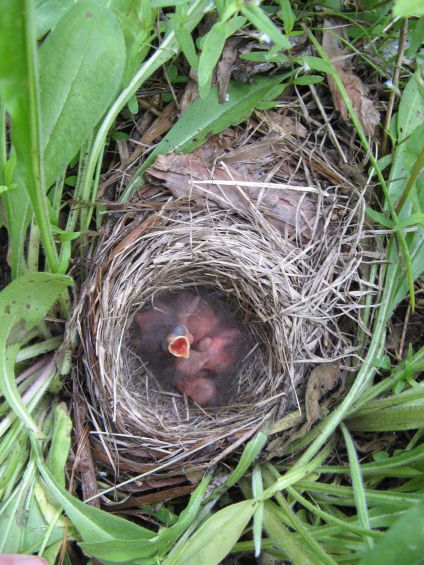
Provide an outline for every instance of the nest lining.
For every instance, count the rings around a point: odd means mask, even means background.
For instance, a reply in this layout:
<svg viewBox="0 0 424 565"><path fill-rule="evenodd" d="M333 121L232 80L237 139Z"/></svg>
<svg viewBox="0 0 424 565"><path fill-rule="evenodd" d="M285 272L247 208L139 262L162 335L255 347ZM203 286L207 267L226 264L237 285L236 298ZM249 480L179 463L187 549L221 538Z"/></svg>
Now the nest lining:
<svg viewBox="0 0 424 565"><path fill-rule="evenodd" d="M340 327L340 321L350 316L355 319L361 296L358 269L361 259L361 238L364 204L361 195L355 194L348 198L338 194L337 187L327 188L330 197L320 201L317 210L321 225L307 244L283 236L256 208L245 213L212 205L199 211L188 199L170 200L164 193L158 199L156 212L135 213L128 208L117 222L111 222L91 261L98 266L92 271L85 285L73 318L83 343L84 378L98 435L94 441L111 462L119 458L122 470L151 473L165 470L169 474L182 474L181 464L202 467L225 456L266 422L283 415L290 395L304 378L311 363L344 357L352 352L352 341ZM246 323L255 346L240 373L235 401L229 406L201 408L176 392L163 391L131 347L130 333L133 317L138 308L152 304L160 294L193 287L200 287L215 290Z"/></svg>

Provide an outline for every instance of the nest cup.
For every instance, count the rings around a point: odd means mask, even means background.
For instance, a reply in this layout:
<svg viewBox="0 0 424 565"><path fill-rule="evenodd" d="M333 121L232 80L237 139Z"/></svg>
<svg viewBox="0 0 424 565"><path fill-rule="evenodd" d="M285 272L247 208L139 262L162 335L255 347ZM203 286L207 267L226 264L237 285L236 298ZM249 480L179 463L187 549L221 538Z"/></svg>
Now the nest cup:
<svg viewBox="0 0 424 565"><path fill-rule="evenodd" d="M134 205L127 206L118 217L110 220L104 236L90 258L90 264L95 265L84 285L71 325L77 329L82 346L79 384L89 403L92 423L92 446L99 464L114 468L115 478L133 474L172 476L199 470L219 461L238 448L261 427L283 416L288 407L298 402L296 393L313 363L343 358L353 351L351 338L339 324L348 317L355 319L360 298L358 266L361 260L361 237L364 205L361 195L341 196L334 187L327 198L317 198L320 227L306 243L281 233L255 208L243 213L212 204L206 209L199 209L188 199L171 200L166 196L155 201L155 211L146 212ZM231 404L217 407L200 407L177 391L164 391L132 348L131 330L135 313L139 308L152 305L161 294L198 287L216 292L248 328L253 346L237 377L236 393Z"/></svg>

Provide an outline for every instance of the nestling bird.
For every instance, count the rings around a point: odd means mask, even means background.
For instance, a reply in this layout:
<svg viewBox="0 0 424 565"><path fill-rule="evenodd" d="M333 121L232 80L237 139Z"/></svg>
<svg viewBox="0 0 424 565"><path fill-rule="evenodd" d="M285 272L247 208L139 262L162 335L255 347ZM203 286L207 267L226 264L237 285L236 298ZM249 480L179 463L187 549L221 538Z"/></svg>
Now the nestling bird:
<svg viewBox="0 0 424 565"><path fill-rule="evenodd" d="M183 378L177 381L175 385L179 390L189 398L201 405L206 405L215 399L217 394L217 387L215 382L209 378L198 376L191 379Z"/></svg>
<svg viewBox="0 0 424 565"><path fill-rule="evenodd" d="M220 403L227 400L233 388L234 381L247 345L246 333L238 321L221 300L211 293L185 290L161 296L152 307L138 311L134 318L136 326L133 342L141 357L149 366L164 388L175 387L188 397L201 405Z"/></svg>
<svg viewBox="0 0 424 565"><path fill-rule="evenodd" d="M215 328L214 332L211 336L203 337L197 344L197 349L192 349L191 353L188 358L183 358L177 359L175 363L176 367L182 374L187 376L199 374L203 371L208 371L214 373L222 373L232 369L239 359L242 346L242 332L236 328L226 329Z"/></svg>

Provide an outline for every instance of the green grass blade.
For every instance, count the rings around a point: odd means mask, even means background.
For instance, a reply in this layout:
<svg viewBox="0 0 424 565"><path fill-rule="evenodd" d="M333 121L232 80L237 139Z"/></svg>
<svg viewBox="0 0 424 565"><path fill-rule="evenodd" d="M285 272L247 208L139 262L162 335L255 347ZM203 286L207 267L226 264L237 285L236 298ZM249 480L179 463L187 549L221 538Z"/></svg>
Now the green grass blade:
<svg viewBox="0 0 424 565"><path fill-rule="evenodd" d="M351 431L366 432L382 432L397 431L419 429L424 426L424 398L420 401L409 402L399 406L393 406L361 416L355 416L346 420L346 424Z"/></svg>
<svg viewBox="0 0 424 565"><path fill-rule="evenodd" d="M235 468L224 483L213 492L208 499L208 500L219 497L224 492L237 483L245 474L265 446L267 441L267 435L260 430L246 445L240 459Z"/></svg>
<svg viewBox="0 0 424 565"><path fill-rule="evenodd" d="M263 523L264 505L262 501L253 515L253 535L255 550L255 557L258 558L261 552L261 547ZM263 493L263 485L261 469L259 466L255 466L253 470L252 477L252 490L254 498L260 498Z"/></svg>
<svg viewBox="0 0 424 565"><path fill-rule="evenodd" d="M14 492L2 506L0 510L0 555L6 553L18 553L23 536L23 530L25 526L24 514L25 516L24 508L25 500L29 490L32 488L36 475L36 468L34 462L30 462L27 466L21 481L19 483Z"/></svg>
<svg viewBox="0 0 424 565"><path fill-rule="evenodd" d="M275 547L281 550L288 561L294 565L318 565L319 562L316 556L312 554L305 548L303 543L283 524L278 514L268 500L264 506L264 527Z"/></svg>
<svg viewBox="0 0 424 565"><path fill-rule="evenodd" d="M341 422L341 427L347 451L351 473L352 484L359 521L364 529L370 530L371 529L366 500L366 498L360 465L352 439L345 425ZM366 535L365 540L370 550L373 546L373 539Z"/></svg>

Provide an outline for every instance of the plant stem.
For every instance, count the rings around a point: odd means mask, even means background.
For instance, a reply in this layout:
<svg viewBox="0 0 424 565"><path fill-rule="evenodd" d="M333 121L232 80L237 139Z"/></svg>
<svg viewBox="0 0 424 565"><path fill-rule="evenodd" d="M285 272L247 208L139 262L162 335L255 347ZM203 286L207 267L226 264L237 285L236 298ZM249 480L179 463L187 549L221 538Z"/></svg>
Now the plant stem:
<svg viewBox="0 0 424 565"><path fill-rule="evenodd" d="M35 21L33 4L32 0L25 0L25 37L28 68L28 90L30 102L30 121L28 125L31 137L31 176L27 180L27 186L37 224L40 231L47 262L52 272L57 272L59 267L59 260L51 229L47 202L41 146L41 129L40 124L41 114L39 96L40 91L39 85L37 43L35 37Z"/></svg>
<svg viewBox="0 0 424 565"><path fill-rule="evenodd" d="M396 92L398 88L401 65L406 45L408 25L408 19L404 18L400 32L398 52L392 78L393 88L390 94L385 118L383 139L382 144L382 154L386 156L388 143L388 134L392 117L396 95Z"/></svg>

